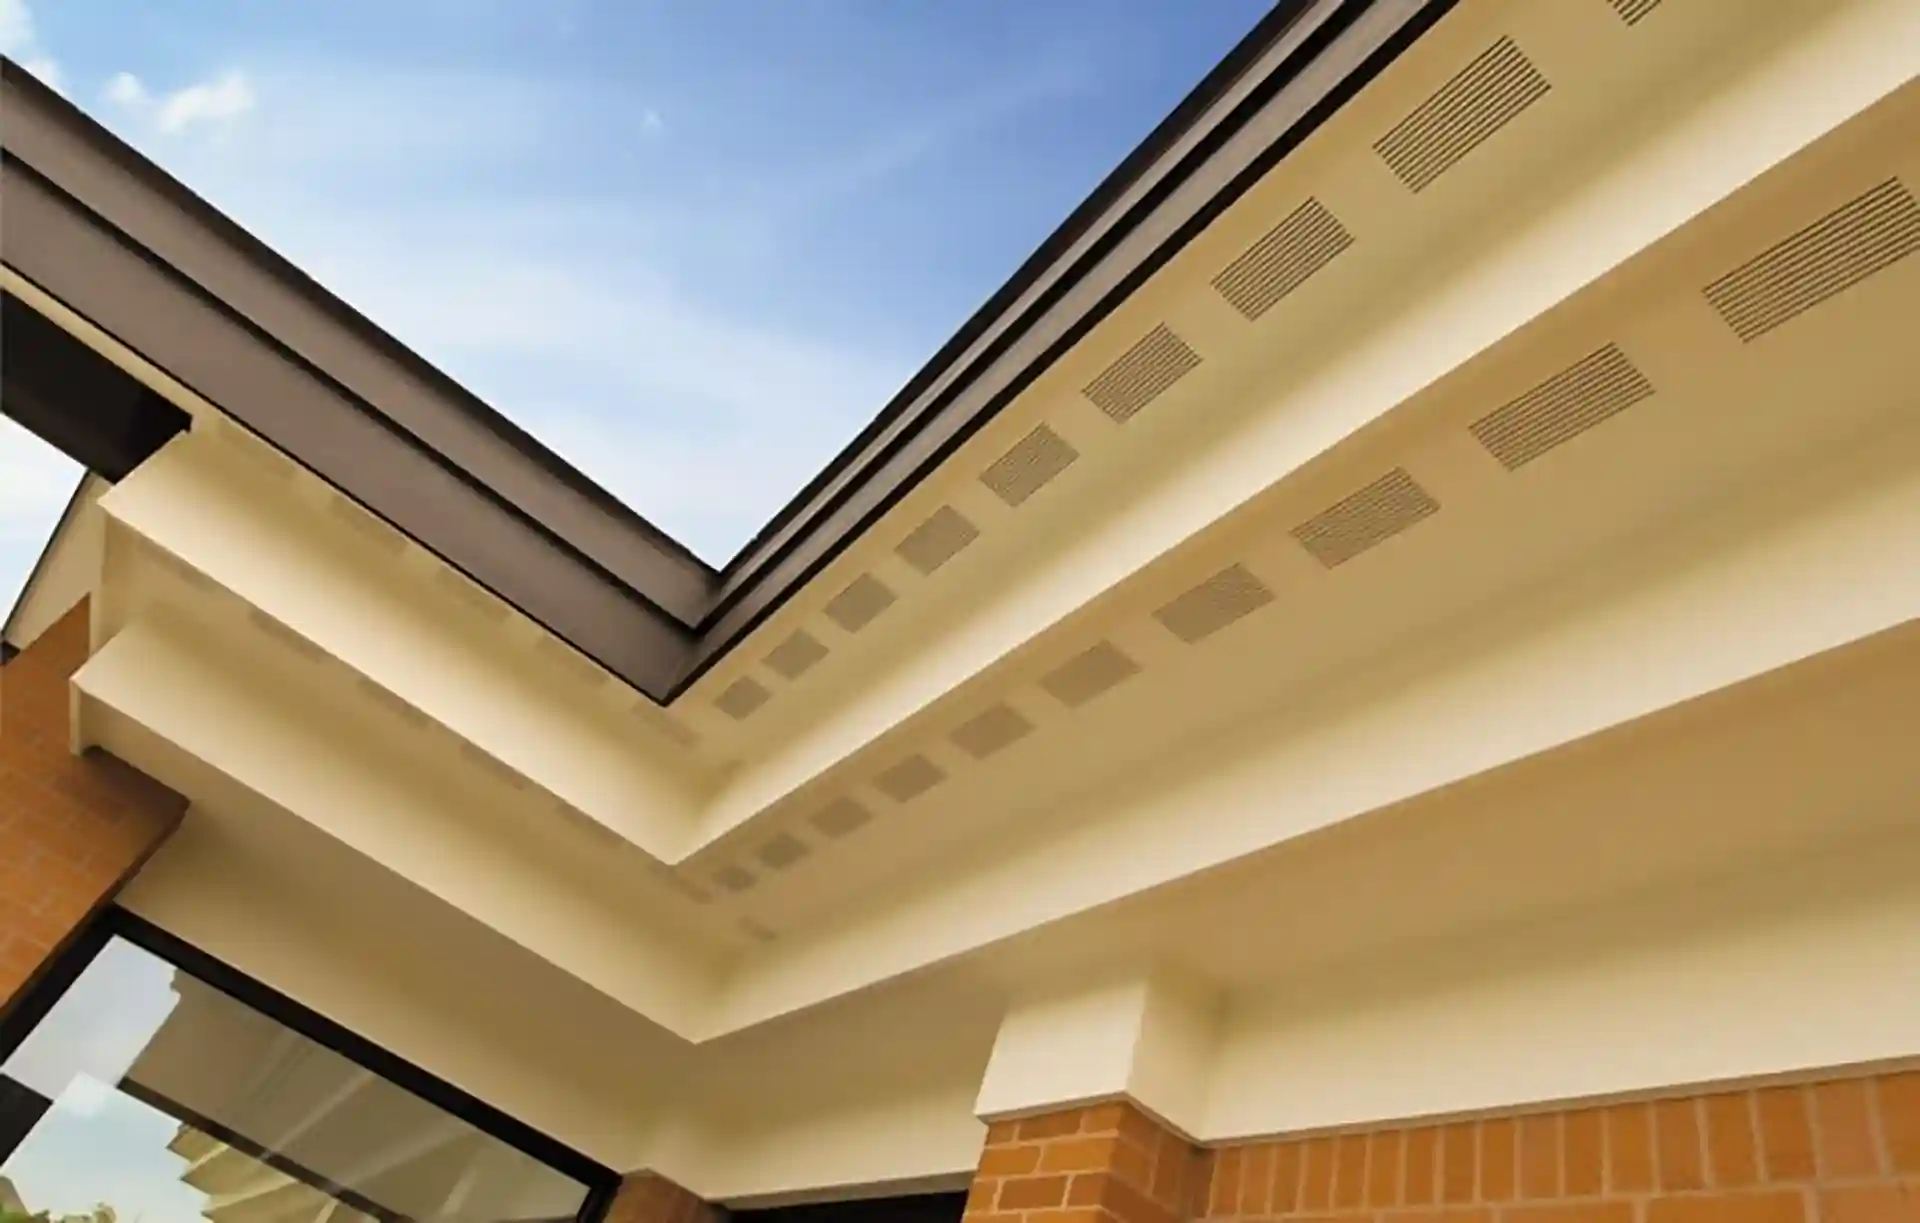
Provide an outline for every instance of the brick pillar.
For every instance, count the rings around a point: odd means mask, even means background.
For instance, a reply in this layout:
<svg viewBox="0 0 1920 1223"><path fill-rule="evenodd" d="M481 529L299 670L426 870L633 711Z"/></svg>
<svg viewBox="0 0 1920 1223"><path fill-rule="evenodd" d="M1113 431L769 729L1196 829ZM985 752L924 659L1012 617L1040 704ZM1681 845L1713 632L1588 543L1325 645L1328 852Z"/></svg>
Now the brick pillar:
<svg viewBox="0 0 1920 1223"><path fill-rule="evenodd" d="M1367 1132L1226 1146L1208 1153L1205 1191L1196 1194L1195 1220L1312 1221L1316 1223L1920 1223L1920 1072L1762 1088L1709 1091L1661 1100L1493 1117L1435 1125L1387 1126Z"/></svg>
<svg viewBox="0 0 1920 1223"><path fill-rule="evenodd" d="M174 830L185 812L185 800L118 760L96 750L77 756L71 751L69 679L89 655L88 611L84 602L0 669L0 1010L4 1008L94 912L106 904Z"/></svg>
<svg viewBox="0 0 1920 1223"><path fill-rule="evenodd" d="M967 1200L964 1223L1178 1223L1189 1214L1189 1196L1198 1184L1199 1156L1191 1145L1128 1103L1112 1103L993 1123Z"/></svg>
<svg viewBox="0 0 1920 1223"><path fill-rule="evenodd" d="M639 1173L627 1177L605 1217L605 1223L719 1223L721 1213L707 1202L670 1180L652 1173Z"/></svg>

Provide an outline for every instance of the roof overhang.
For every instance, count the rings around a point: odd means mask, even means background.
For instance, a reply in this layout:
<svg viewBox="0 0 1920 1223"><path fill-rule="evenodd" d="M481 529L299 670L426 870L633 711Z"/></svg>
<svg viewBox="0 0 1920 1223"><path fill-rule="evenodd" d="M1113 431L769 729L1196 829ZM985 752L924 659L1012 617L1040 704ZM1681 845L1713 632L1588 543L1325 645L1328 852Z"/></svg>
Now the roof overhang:
<svg viewBox="0 0 1920 1223"><path fill-rule="evenodd" d="M17 275L655 701L669 702L730 651L1438 19L1454 0L1283 0L1045 243L847 448L721 572L716 572L14 64L0 66L5 191L0 256ZM9 285L7 367L21 366L22 394L8 375L6 411L108 480L125 473L185 425L149 392L76 343L44 348L30 338L52 327ZM34 387L95 385L106 393L48 397Z"/></svg>

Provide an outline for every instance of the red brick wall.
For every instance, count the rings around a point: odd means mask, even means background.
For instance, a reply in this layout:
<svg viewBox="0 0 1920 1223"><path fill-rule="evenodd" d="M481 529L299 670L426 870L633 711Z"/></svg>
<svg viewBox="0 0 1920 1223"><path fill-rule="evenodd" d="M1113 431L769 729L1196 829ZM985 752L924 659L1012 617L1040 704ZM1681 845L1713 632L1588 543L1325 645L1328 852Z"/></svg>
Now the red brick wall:
<svg viewBox="0 0 1920 1223"><path fill-rule="evenodd" d="M1198 1185L1199 1156L1192 1146L1128 1104L1107 1104L992 1124L967 1202L964 1223L1176 1223L1189 1215L1190 1199Z"/></svg>
<svg viewBox="0 0 1920 1223"><path fill-rule="evenodd" d="M87 917L108 901L176 827L185 809L185 801L125 764L97 750L78 757L70 750L69 679L88 655L88 623L85 603L0 669L0 1007L4 1007Z"/></svg>
<svg viewBox="0 0 1920 1223"><path fill-rule="evenodd" d="M1732 1090L1666 1100L1222 1148L1203 1155L1204 1197L1195 1217L1355 1223L1920 1223L1920 1072L1752 1090Z"/></svg>

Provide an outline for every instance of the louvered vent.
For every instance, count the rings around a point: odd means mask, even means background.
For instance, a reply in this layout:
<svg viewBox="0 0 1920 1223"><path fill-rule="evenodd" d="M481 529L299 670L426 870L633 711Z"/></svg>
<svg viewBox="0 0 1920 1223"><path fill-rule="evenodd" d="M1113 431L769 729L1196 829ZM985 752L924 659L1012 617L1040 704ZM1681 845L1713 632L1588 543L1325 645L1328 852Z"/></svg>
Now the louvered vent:
<svg viewBox="0 0 1920 1223"><path fill-rule="evenodd" d="M1316 199L1309 199L1214 277L1212 284L1225 300L1249 320L1255 320L1293 292L1353 243L1352 236L1334 215Z"/></svg>
<svg viewBox="0 0 1920 1223"><path fill-rule="evenodd" d="M815 637L803 630L795 632L767 655L765 661L768 668L787 680L796 679L826 657L828 650Z"/></svg>
<svg viewBox="0 0 1920 1223"><path fill-rule="evenodd" d="M1608 0L1621 18L1629 25L1634 25L1660 6L1663 0Z"/></svg>
<svg viewBox="0 0 1920 1223"><path fill-rule="evenodd" d="M781 833L764 843L757 852L756 856L763 865L773 870L784 870L806 857L809 851L805 843L790 833Z"/></svg>
<svg viewBox="0 0 1920 1223"><path fill-rule="evenodd" d="M1024 715L1008 704L1002 703L988 709L954 729L949 736L954 744L974 759L983 759L1002 750L1028 735L1034 726Z"/></svg>
<svg viewBox="0 0 1920 1223"><path fill-rule="evenodd" d="M932 574L978 538L979 532L976 525L951 506L943 506L897 545L896 553L923 576Z"/></svg>
<svg viewBox="0 0 1920 1223"><path fill-rule="evenodd" d="M1920 249L1920 205L1898 178L1886 181L1707 286L1704 296L1744 342L1749 342Z"/></svg>
<svg viewBox="0 0 1920 1223"><path fill-rule="evenodd" d="M1007 505L1017 507L1075 462L1079 456L1074 448L1045 424L1038 426L984 472L980 478Z"/></svg>
<svg viewBox="0 0 1920 1223"><path fill-rule="evenodd" d="M757 878L750 870L738 865L729 865L714 873L713 881L722 891L735 894L746 891L755 885Z"/></svg>
<svg viewBox="0 0 1920 1223"><path fill-rule="evenodd" d="M869 823L873 815L862 803L850 798L840 798L811 816L813 826L827 836L837 839L848 835Z"/></svg>
<svg viewBox="0 0 1920 1223"><path fill-rule="evenodd" d="M1337 567L1434 514L1440 508L1436 501L1402 469L1397 468L1318 515L1294 528L1291 535L1326 568Z"/></svg>
<svg viewBox="0 0 1920 1223"><path fill-rule="evenodd" d="M1615 346L1610 344L1472 424L1472 435L1509 470L1513 471L1655 393L1650 380Z"/></svg>
<svg viewBox="0 0 1920 1223"><path fill-rule="evenodd" d="M1503 37L1375 143L1375 150L1394 173L1412 190L1421 192L1550 90L1550 85L1513 41Z"/></svg>
<svg viewBox="0 0 1920 1223"><path fill-rule="evenodd" d="M1111 643L1104 641L1073 658L1041 678L1040 687L1063 704L1072 707L1079 707L1105 693L1139 672L1139 664Z"/></svg>
<svg viewBox="0 0 1920 1223"><path fill-rule="evenodd" d="M714 701L715 707L725 715L736 720L743 720L755 712L767 702L771 694L766 687L750 677L742 677L727 687Z"/></svg>
<svg viewBox="0 0 1920 1223"><path fill-rule="evenodd" d="M896 802L906 802L927 792L945 780L946 774L938 765L923 755L915 754L886 769L875 778L875 787Z"/></svg>
<svg viewBox="0 0 1920 1223"><path fill-rule="evenodd" d="M1155 617L1167 630L1186 643L1194 644L1273 601L1273 593L1242 565L1234 564L1155 611Z"/></svg>
<svg viewBox="0 0 1920 1223"><path fill-rule="evenodd" d="M1083 394L1111 419L1121 423L1128 421L1201 363L1199 355L1166 325L1158 325L1084 388Z"/></svg>
<svg viewBox="0 0 1920 1223"><path fill-rule="evenodd" d="M371 680L363 677L357 681L357 687L366 695L380 704L405 722L417 728L426 726L428 722L427 715L407 701Z"/></svg>
<svg viewBox="0 0 1920 1223"><path fill-rule="evenodd" d="M862 574L826 604L825 614L843 629L851 633L860 631L891 606L896 600L895 592L870 574Z"/></svg>

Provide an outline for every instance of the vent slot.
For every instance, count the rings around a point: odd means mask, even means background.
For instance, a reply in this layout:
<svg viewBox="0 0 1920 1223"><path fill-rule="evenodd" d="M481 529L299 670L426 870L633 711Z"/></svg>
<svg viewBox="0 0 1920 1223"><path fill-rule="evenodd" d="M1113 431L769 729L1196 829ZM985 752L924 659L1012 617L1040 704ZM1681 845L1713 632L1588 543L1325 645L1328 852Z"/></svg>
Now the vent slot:
<svg viewBox="0 0 1920 1223"><path fill-rule="evenodd" d="M714 702L715 709L736 721L745 719L762 707L770 699L771 693L766 687L751 677L742 677L726 688Z"/></svg>
<svg viewBox="0 0 1920 1223"><path fill-rule="evenodd" d="M1609 0L1611 5L1622 19L1630 26L1637 23L1660 6L1663 0Z"/></svg>
<svg viewBox="0 0 1920 1223"><path fill-rule="evenodd" d="M951 506L943 506L897 545L895 552L921 575L931 575L978 538L979 530L974 524Z"/></svg>
<svg viewBox="0 0 1920 1223"><path fill-rule="evenodd" d="M1194 644L1272 602L1274 593L1242 565L1236 563L1157 610L1154 617L1170 632L1187 644Z"/></svg>
<svg viewBox="0 0 1920 1223"><path fill-rule="evenodd" d="M946 774L938 765L923 755L915 754L886 769L875 778L875 787L888 797L897 802L907 802L927 792L945 780Z"/></svg>
<svg viewBox="0 0 1920 1223"><path fill-rule="evenodd" d="M791 681L798 678L827 656L828 649L806 630L797 630L765 657L767 667L783 678Z"/></svg>
<svg viewBox="0 0 1920 1223"><path fill-rule="evenodd" d="M826 604L825 614L846 632L853 633L860 631L891 606L897 600L894 592L870 574L863 574Z"/></svg>
<svg viewBox="0 0 1920 1223"><path fill-rule="evenodd" d="M949 737L957 747L976 760L991 756L1023 738L1033 730L1032 722L1010 705L1003 703L990 708L951 731Z"/></svg>
<svg viewBox="0 0 1920 1223"><path fill-rule="evenodd" d="M1375 151L1410 190L1421 192L1549 91L1550 85L1512 39L1503 37L1375 143Z"/></svg>
<svg viewBox="0 0 1920 1223"><path fill-rule="evenodd" d="M1743 342L1749 342L1920 249L1920 205L1898 178L1890 179L1800 231L1705 288L1705 297Z"/></svg>
<svg viewBox="0 0 1920 1223"><path fill-rule="evenodd" d="M750 870L738 865L728 865L713 874L713 882L723 891L730 894L737 894L751 889L757 882L757 878Z"/></svg>
<svg viewBox="0 0 1920 1223"><path fill-rule="evenodd" d="M1071 659L1041 678L1040 687L1067 707L1077 708L1100 696L1139 672L1139 664L1111 643L1103 641Z"/></svg>
<svg viewBox="0 0 1920 1223"><path fill-rule="evenodd" d="M1654 394L1654 386L1615 345L1609 344L1471 425L1472 435L1509 470L1515 470Z"/></svg>
<svg viewBox="0 0 1920 1223"><path fill-rule="evenodd" d="M755 855L763 865L774 870L784 870L808 856L809 850L805 843L791 834L782 833L765 842Z"/></svg>
<svg viewBox="0 0 1920 1223"><path fill-rule="evenodd" d="M840 798L811 816L812 825L825 835L837 839L848 835L869 823L873 818L870 810L858 801L851 798Z"/></svg>
<svg viewBox="0 0 1920 1223"><path fill-rule="evenodd" d="M1403 469L1397 468L1318 515L1294 528L1291 535L1324 567L1331 569L1347 562L1436 513L1440 505Z"/></svg>
<svg viewBox="0 0 1920 1223"><path fill-rule="evenodd" d="M1080 455L1073 447L1043 423L1038 426L982 474L980 480L1009 506L1018 507L1076 461Z"/></svg>
<svg viewBox="0 0 1920 1223"><path fill-rule="evenodd" d="M1199 365L1202 359L1190 346L1163 324L1157 326L1083 389L1084 396L1115 422L1125 423Z"/></svg>
<svg viewBox="0 0 1920 1223"><path fill-rule="evenodd" d="M1338 219L1316 199L1309 199L1215 276L1211 283L1224 299L1250 321L1258 318L1302 285L1354 242L1352 237Z"/></svg>

